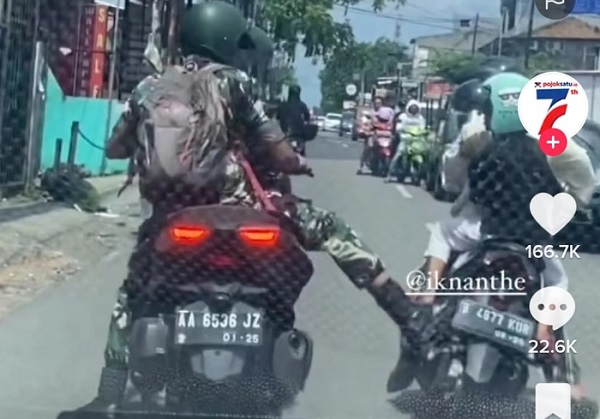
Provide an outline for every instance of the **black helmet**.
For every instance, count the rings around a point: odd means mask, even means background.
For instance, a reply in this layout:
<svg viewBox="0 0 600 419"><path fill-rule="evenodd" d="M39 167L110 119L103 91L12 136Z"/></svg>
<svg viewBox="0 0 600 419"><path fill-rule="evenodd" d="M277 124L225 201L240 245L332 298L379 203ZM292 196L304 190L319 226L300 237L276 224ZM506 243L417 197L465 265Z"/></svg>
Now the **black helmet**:
<svg viewBox="0 0 600 419"><path fill-rule="evenodd" d="M288 96L293 97L300 97L301 91L301 87L298 85L291 85L289 88L288 92Z"/></svg>
<svg viewBox="0 0 600 419"><path fill-rule="evenodd" d="M180 44L183 55L195 54L205 56L224 64L231 64L239 49L248 49L253 46L247 30L247 23L239 9L229 3L221 1L210 1L185 8L182 16L180 28Z"/></svg>
<svg viewBox="0 0 600 419"><path fill-rule="evenodd" d="M476 110L484 110L483 108L489 97L489 92L482 87L483 79L475 78L461 84L454 92L452 96L452 106L456 111L467 113Z"/></svg>

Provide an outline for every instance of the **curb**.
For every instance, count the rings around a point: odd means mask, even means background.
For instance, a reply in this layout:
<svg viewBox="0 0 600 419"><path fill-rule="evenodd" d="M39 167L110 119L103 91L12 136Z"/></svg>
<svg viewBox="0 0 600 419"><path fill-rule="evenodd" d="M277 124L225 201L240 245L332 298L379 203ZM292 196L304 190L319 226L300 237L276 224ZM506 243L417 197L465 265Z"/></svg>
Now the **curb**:
<svg viewBox="0 0 600 419"><path fill-rule="evenodd" d="M50 201L35 201L4 208L0 208L0 224L19 220L31 216L39 215L50 212L62 209L67 209L72 207L62 202ZM98 193L102 201L120 190L121 185L115 185L115 186Z"/></svg>

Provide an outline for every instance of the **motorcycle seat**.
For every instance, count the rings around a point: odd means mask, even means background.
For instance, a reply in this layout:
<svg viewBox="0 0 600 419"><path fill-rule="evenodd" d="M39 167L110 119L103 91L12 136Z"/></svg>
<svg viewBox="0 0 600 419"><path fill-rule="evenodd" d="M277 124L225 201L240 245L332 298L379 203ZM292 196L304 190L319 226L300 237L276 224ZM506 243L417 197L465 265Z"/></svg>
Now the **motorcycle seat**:
<svg viewBox="0 0 600 419"><path fill-rule="evenodd" d="M545 269L545 263L543 259L537 258L530 258L528 252L523 244L505 239L496 237L497 238L489 238L484 240L482 245L483 249L488 250L498 250L505 251L517 254L522 256L530 261L534 266L539 273Z"/></svg>

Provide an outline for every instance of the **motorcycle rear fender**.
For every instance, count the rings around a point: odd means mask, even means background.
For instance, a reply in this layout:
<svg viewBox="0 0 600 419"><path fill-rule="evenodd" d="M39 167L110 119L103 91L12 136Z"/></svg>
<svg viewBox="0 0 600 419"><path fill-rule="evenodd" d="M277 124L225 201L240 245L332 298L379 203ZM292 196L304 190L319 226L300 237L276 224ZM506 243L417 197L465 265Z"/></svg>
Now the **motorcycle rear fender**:
<svg viewBox="0 0 600 419"><path fill-rule="evenodd" d="M300 390L303 390L311 368L313 353L313 342L309 335L304 332L297 330L292 330L282 333L276 340L274 346L272 363L274 376Z"/></svg>
<svg viewBox="0 0 600 419"><path fill-rule="evenodd" d="M479 384L488 383L492 378L496 370L502 356L500 352L490 344L484 343L468 344L465 369L465 373L475 382Z"/></svg>

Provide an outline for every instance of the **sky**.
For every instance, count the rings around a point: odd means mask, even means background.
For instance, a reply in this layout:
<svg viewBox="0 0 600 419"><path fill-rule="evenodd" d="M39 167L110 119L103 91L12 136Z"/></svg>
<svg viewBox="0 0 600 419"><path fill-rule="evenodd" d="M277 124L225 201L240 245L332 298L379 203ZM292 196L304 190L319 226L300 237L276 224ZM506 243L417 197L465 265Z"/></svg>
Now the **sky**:
<svg viewBox="0 0 600 419"><path fill-rule="evenodd" d="M400 38L401 43L408 45L411 39L418 37L448 32L452 31L452 20L474 18L477 13L486 17L499 17L500 11L500 0L435 0L435 9L431 6L433 2L422 2L418 0L407 0L405 5L397 9L393 6L387 8L378 15L371 12L371 2L367 0L359 3L344 16L344 7L335 7L332 13L336 21L342 22L347 18L350 22L357 40L363 42L372 42L381 37L394 38L396 25L395 19L396 15L401 19ZM296 76L302 88L303 99L310 107L319 106L321 98L318 74L322 67L322 63L314 65L311 59L303 57L303 52L299 51L296 60Z"/></svg>

